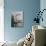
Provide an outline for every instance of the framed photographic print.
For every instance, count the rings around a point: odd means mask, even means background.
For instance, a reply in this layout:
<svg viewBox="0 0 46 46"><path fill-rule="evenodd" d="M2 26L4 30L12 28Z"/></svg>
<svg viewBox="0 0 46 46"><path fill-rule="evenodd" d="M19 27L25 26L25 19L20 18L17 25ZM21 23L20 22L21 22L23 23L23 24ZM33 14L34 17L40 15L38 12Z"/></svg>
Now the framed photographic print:
<svg viewBox="0 0 46 46"><path fill-rule="evenodd" d="M23 11L14 11L16 12L12 12L11 17L11 27L23 27L24 25L24 17L23 19L24 15L23 17Z"/></svg>

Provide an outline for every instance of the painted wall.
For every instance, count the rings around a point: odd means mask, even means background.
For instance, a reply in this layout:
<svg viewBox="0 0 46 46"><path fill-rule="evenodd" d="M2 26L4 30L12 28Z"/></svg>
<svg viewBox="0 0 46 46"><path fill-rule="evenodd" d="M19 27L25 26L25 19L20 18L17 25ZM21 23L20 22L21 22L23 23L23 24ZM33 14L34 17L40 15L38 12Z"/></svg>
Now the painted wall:
<svg viewBox="0 0 46 46"><path fill-rule="evenodd" d="M41 25L46 27L46 11L44 11L42 16L44 20L43 19L43 23L41 20L40 25ZM40 7L41 11L44 9L46 9L46 0L41 0L40 3Z"/></svg>
<svg viewBox="0 0 46 46"><path fill-rule="evenodd" d="M31 32L32 26L32 21L35 16L36 18L36 16L35 12L39 11L40 7L40 0L5 0L4 6L5 4L4 15L4 21L5 19L4 24L4 30L5 40L10 41L17 41L21 38L25 36L30 30ZM14 10L19 11L23 11L24 13L24 27L20 27L22 28L19 27L16 27L12 28L11 25L11 15L12 11L16 11Z"/></svg>

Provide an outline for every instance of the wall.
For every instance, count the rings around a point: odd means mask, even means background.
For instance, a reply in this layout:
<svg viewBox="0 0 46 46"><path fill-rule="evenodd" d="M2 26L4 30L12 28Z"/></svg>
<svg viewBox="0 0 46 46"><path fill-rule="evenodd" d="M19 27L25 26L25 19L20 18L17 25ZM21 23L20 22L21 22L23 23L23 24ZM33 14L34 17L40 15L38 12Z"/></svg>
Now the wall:
<svg viewBox="0 0 46 46"><path fill-rule="evenodd" d="M5 4L4 15L4 21L5 19L4 24L4 32L5 40L10 41L17 41L21 38L25 36L30 30L31 32L32 25L32 21L34 17L36 17L35 11L36 12L38 12L40 8L40 0L5 0L4 6ZM24 27L20 27L22 28L19 27L16 27L12 28L11 25L11 12L16 10L17 11L23 11L24 13Z"/></svg>
<svg viewBox="0 0 46 46"><path fill-rule="evenodd" d="M0 42L4 41L4 8L1 8L0 6Z"/></svg>
<svg viewBox="0 0 46 46"><path fill-rule="evenodd" d="M5 0L0 0L0 42L3 42L4 40L4 10L3 5L4 7L4 2L3 1Z"/></svg>
<svg viewBox="0 0 46 46"><path fill-rule="evenodd" d="M46 9L46 0L40 0L40 7L41 11L44 9ZM46 19L45 21L46 17L46 11L44 11L42 16L44 20L43 19L43 23L41 20L40 25L41 25L46 27Z"/></svg>

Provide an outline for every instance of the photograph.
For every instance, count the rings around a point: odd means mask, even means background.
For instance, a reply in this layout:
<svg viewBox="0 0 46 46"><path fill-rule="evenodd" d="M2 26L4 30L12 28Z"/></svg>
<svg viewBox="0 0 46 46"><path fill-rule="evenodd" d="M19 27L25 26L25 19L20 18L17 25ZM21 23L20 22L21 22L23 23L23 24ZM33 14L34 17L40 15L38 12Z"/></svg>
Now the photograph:
<svg viewBox="0 0 46 46"><path fill-rule="evenodd" d="M23 22L23 18L24 20L23 16L23 12L21 11L15 11L17 12L13 12L11 15L11 27L22 27L24 23Z"/></svg>

